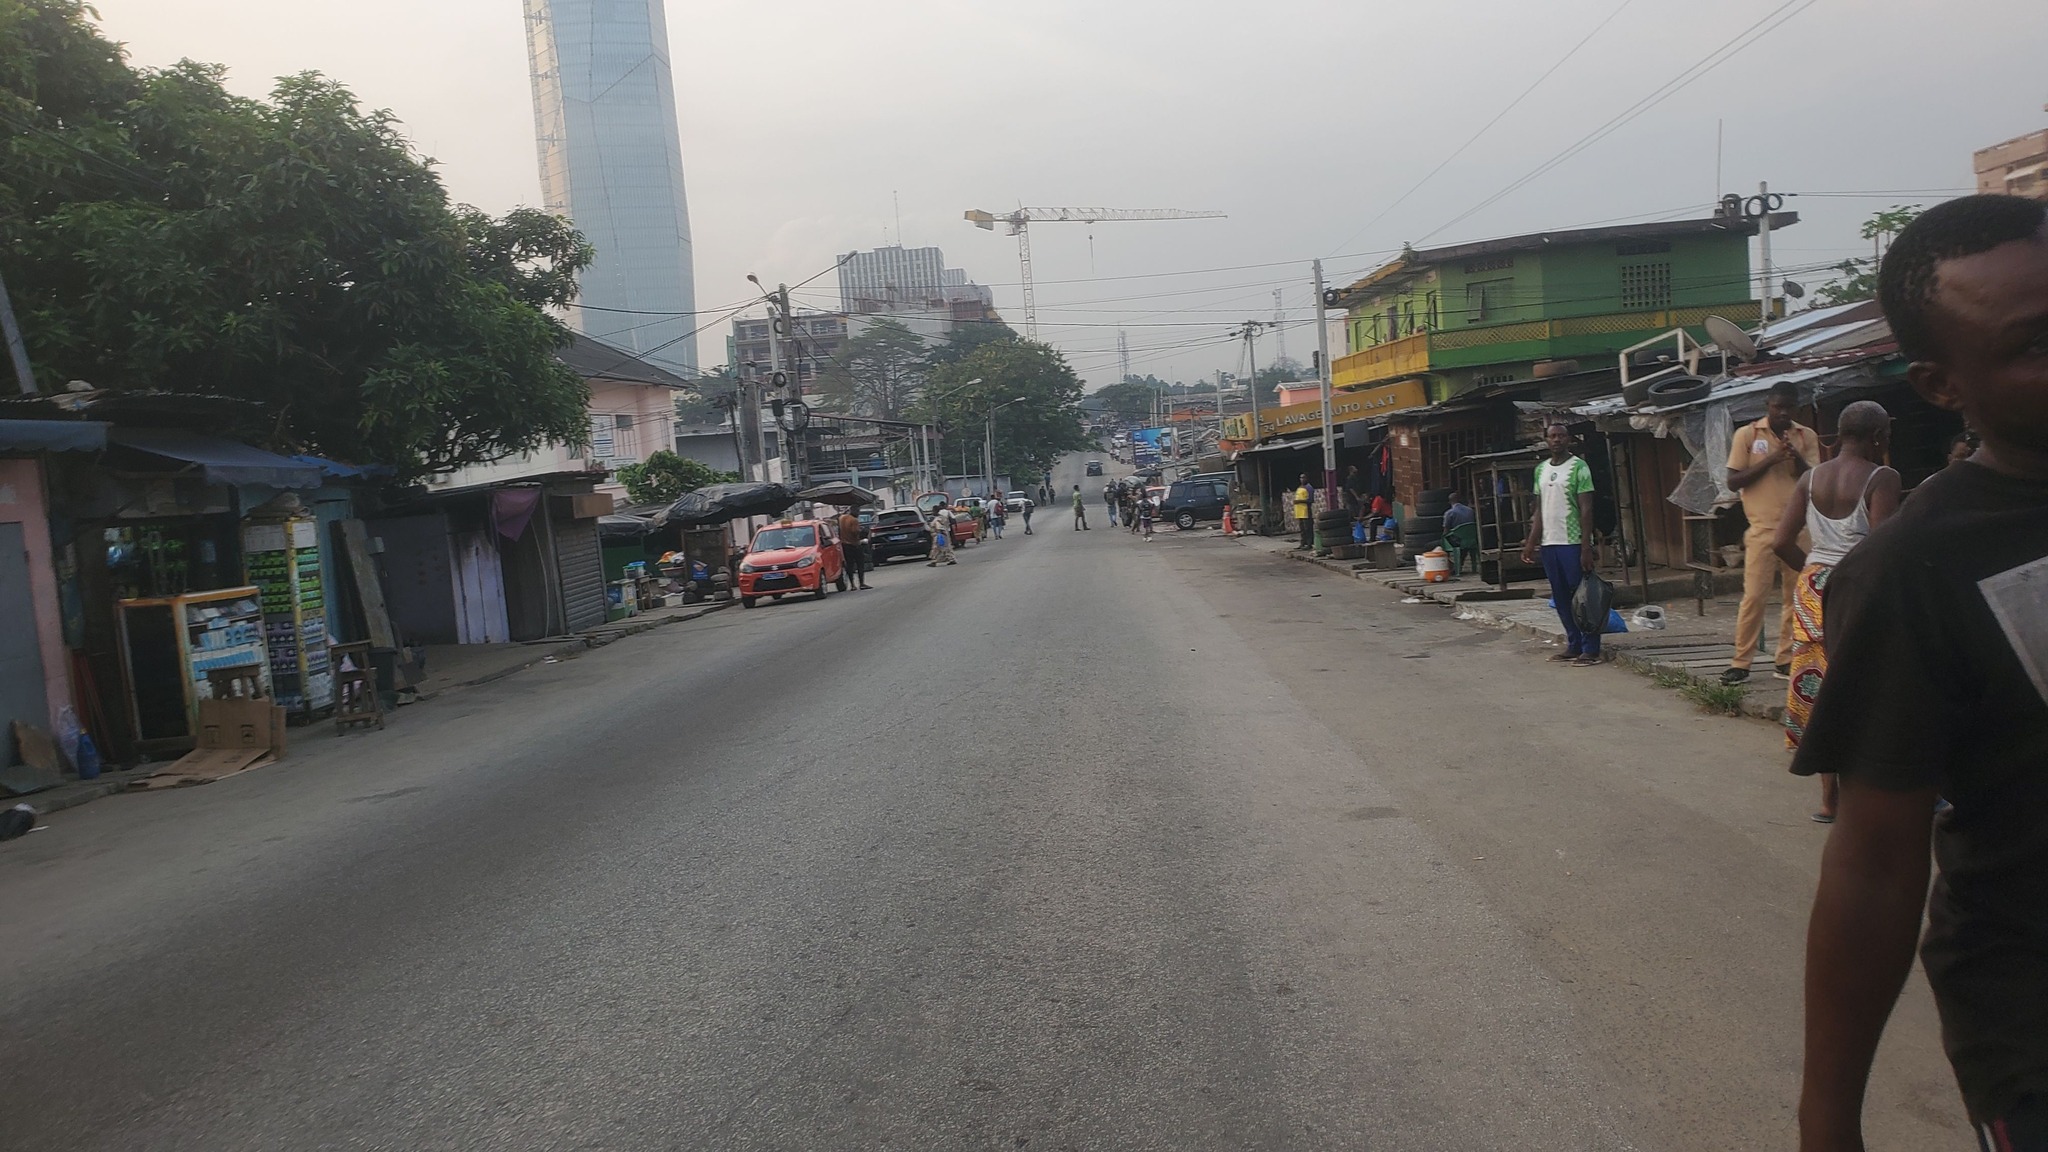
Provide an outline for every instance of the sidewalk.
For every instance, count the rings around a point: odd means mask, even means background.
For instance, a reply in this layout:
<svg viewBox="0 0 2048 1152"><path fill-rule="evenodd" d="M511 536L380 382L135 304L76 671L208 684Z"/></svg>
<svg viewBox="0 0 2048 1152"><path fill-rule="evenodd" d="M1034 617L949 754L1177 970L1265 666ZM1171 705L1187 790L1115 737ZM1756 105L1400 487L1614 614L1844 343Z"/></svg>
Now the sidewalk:
<svg viewBox="0 0 2048 1152"><path fill-rule="evenodd" d="M1626 668L1682 686L1685 682L1718 688L1720 674L1729 664L1739 590L1727 588L1725 582L1701 615L1687 576L1683 590L1671 596L1673 581L1652 582L1653 602L1664 608L1667 626L1662 629L1603 635L1603 655ZM1430 602L1453 608L1458 618L1514 632L1552 644L1563 643L1563 625L1548 602L1548 587L1540 582L1511 583L1505 592L1470 577L1434 585L1418 579L1412 569L1382 570L1298 551L1291 537L1234 536L1241 545L1359 579L1378 582L1416 602ZM1738 707L1741 714L1776 723L1782 719L1787 683L1772 676L1769 660L1772 640L1767 636ZM1777 613L1767 612L1767 627L1776 628ZM1633 616L1634 608L1622 608L1624 621Z"/></svg>
<svg viewBox="0 0 2048 1152"><path fill-rule="evenodd" d="M573 636L549 638L532 642L477 645L426 645L428 676L417 686L419 703L451 690L483 684L506 677L543 662L565 660L631 635L698 618L731 606L734 601L713 601L704 603L652 610L624 620L609 622ZM128 790L133 781L146 777L162 766L154 763L123 770L107 771L93 781L68 780L56 787L19 797L7 797L2 807L25 802L43 816ZM323 719L293 730L292 740L316 728L331 727L331 722Z"/></svg>
<svg viewBox="0 0 2048 1152"><path fill-rule="evenodd" d="M629 618L608 622L572 636L499 644L425 646L426 676L417 687L421 700L428 700L448 690L485 684L541 663L569 659L622 638L698 618L734 605L735 601L709 601L703 603L650 610Z"/></svg>

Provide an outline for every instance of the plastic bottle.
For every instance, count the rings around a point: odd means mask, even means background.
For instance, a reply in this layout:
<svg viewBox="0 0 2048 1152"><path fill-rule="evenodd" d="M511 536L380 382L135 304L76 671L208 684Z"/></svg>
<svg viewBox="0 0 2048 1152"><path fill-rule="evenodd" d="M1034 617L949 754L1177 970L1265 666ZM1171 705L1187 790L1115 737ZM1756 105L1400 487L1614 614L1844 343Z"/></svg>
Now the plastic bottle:
<svg viewBox="0 0 2048 1152"><path fill-rule="evenodd" d="M80 780L94 780L101 774L101 761L94 742L89 732L80 732L75 762Z"/></svg>

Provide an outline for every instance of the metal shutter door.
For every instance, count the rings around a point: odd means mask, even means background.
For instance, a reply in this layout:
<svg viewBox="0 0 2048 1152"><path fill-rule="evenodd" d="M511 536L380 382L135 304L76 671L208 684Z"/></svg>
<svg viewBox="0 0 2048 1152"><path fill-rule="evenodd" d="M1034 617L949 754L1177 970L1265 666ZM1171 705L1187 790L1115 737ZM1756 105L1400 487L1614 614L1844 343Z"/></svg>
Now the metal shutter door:
<svg viewBox="0 0 2048 1152"><path fill-rule="evenodd" d="M606 597L601 565L599 538L596 519L565 519L556 522L558 569L568 632L578 632L603 623L606 617Z"/></svg>

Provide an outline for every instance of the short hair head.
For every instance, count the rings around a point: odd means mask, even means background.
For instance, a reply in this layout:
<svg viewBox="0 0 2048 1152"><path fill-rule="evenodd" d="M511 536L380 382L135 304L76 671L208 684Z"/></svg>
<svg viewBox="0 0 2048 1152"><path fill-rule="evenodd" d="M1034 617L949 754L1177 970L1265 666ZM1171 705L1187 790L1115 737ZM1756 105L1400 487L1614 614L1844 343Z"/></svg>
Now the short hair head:
<svg viewBox="0 0 2048 1152"><path fill-rule="evenodd" d="M1890 427L1891 419L1886 409L1876 401L1864 400L1847 405L1839 414L1837 420L1837 432L1842 438L1856 440L1866 444L1876 444L1885 436Z"/></svg>
<svg viewBox="0 0 2048 1152"><path fill-rule="evenodd" d="M1779 381L1771 386L1767 394L1767 401L1781 401L1792 407L1796 408L1800 401L1800 393L1797 384L1790 381Z"/></svg>
<svg viewBox="0 0 2048 1152"><path fill-rule="evenodd" d="M1940 203L1913 220L1899 233L1884 256L1879 272L1878 299L1900 348L1909 361L1939 360L1944 351L1937 333L1939 323L1933 313L1941 262L1979 254L2010 242L2029 239L2039 234L2048 216L2048 202L2007 195L1971 195Z"/></svg>

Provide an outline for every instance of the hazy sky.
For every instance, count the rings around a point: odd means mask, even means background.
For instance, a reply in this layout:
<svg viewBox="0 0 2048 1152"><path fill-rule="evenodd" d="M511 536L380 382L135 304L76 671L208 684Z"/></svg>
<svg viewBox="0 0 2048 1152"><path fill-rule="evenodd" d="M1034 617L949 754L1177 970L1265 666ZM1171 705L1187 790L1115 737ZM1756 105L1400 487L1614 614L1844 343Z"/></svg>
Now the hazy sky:
<svg viewBox="0 0 2048 1152"><path fill-rule="evenodd" d="M927 0L669 0L700 309L745 300L747 273L794 284L827 269L836 253L898 240L911 245L934 244L994 291L1006 318L1022 328L1015 241L965 224L962 210L1071 205L1221 209L1226 221L1043 226L1033 240L1042 336L1060 345L1095 386L1114 379L1116 332L1127 332L1135 371L1188 380L1242 362L1230 325L1272 315L1277 287L1292 317L1305 317L1310 258L1325 256L1334 281L1365 271L1406 240L1442 243L1627 218L1706 211L1716 189L1716 122L1723 122L1722 185L1812 193L1968 189L1972 150L2048 124L2048 23L2037 0L1719 0L1466 0L1462 3L1163 0L1049 0L1023 5ZM257 95L279 74L318 69L398 115L458 199L495 211L539 200L520 0L94 0L108 32L143 66L189 57L227 64L235 88ZM1780 264L1814 266L1865 250L1855 226L1876 208L1943 198L1937 192L1794 198L1806 222L1777 238ZM1573 159L1468 219L1445 226L1754 24L1783 9L1791 20ZM1612 21L1514 110L1406 201L1364 227L1610 16ZM723 324L699 337L705 365L723 360ZM837 303L829 275L798 297L822 308ZM1287 353L1306 361L1313 330L1289 329Z"/></svg>

